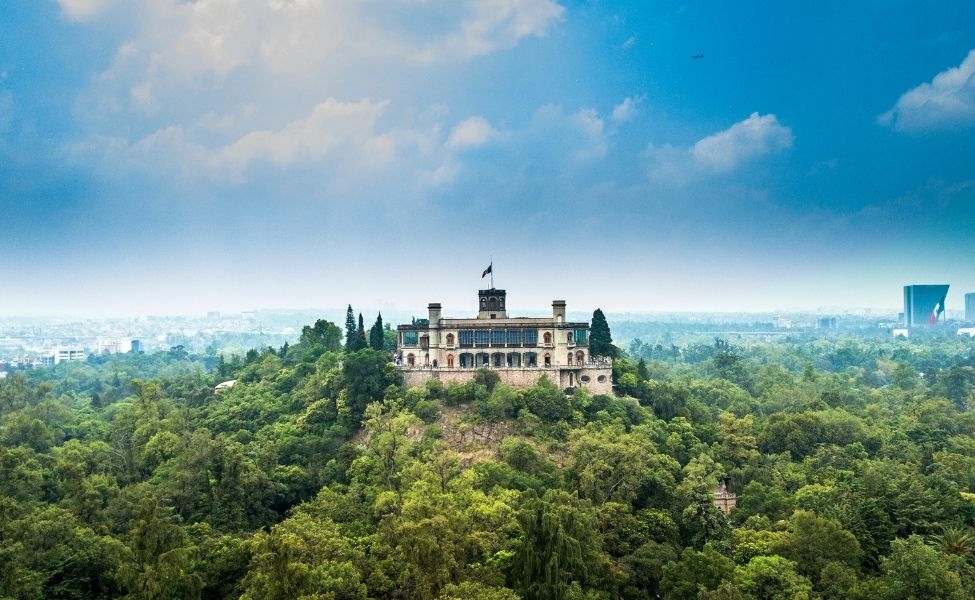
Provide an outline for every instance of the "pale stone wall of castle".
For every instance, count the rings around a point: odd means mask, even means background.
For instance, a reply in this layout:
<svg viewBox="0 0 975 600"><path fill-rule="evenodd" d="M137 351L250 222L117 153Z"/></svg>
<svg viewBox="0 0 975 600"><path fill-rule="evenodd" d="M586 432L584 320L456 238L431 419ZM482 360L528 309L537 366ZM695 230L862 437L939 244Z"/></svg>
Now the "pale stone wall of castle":
<svg viewBox="0 0 975 600"><path fill-rule="evenodd" d="M561 388L574 387L585 387L590 394L595 395L601 394L612 395L612 370L611 366L595 365L581 368L561 369L556 367L546 368L540 366L536 368L490 368L500 376L500 381L512 387L523 388L534 386L544 374ZM439 368L435 369L400 369L407 387L421 387L430 379L437 379L446 385L451 382L463 384L471 380L476 371L472 369L458 369ZM589 378L588 382L584 381L585 376Z"/></svg>

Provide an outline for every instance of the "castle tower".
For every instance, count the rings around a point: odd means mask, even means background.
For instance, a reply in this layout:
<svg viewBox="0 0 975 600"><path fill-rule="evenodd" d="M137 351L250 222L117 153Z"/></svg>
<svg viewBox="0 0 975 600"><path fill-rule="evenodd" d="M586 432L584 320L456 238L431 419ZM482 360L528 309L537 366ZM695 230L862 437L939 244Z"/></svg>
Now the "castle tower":
<svg viewBox="0 0 975 600"><path fill-rule="evenodd" d="M478 304L479 308L478 319L506 319L507 315L505 306L506 298L506 290L492 288L485 290L479 290L478 295L479 295Z"/></svg>

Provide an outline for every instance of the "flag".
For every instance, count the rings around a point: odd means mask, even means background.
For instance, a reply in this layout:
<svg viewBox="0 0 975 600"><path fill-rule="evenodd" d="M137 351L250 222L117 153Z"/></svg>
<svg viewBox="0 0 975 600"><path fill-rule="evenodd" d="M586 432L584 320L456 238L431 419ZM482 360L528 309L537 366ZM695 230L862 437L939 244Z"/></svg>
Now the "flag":
<svg viewBox="0 0 975 600"><path fill-rule="evenodd" d="M487 275L493 273L492 269L493 265L493 263L491 263L482 273L482 279Z"/></svg>
<svg viewBox="0 0 975 600"><path fill-rule="evenodd" d="M930 316L929 321L930 326L934 326L938 318L943 311L944 310L942 305L940 302L936 304L932 313Z"/></svg>

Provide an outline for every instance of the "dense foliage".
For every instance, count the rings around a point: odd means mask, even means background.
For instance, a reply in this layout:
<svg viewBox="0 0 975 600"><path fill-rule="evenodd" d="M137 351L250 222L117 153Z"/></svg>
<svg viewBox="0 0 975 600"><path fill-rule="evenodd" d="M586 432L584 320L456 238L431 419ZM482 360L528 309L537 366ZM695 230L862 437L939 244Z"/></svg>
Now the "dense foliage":
<svg viewBox="0 0 975 600"><path fill-rule="evenodd" d="M638 343L633 358L618 357L613 368L619 396L591 396L580 388L568 395L546 380L525 391L508 388L492 371L479 371L471 383L404 388L381 345L382 320L368 333L349 307L344 350L341 329L323 320L304 329L298 343L236 357L192 356L177 348L168 353L106 357L13 375L0 382L0 598L408 598L481 599L615 598L730 599L800 598L855 599L964 598L975 596L975 356L971 341L765 343L739 348L723 341L646 354ZM720 480L738 495L738 506L727 518L712 502ZM212 386L226 379L238 380L230 390L214 394Z"/></svg>

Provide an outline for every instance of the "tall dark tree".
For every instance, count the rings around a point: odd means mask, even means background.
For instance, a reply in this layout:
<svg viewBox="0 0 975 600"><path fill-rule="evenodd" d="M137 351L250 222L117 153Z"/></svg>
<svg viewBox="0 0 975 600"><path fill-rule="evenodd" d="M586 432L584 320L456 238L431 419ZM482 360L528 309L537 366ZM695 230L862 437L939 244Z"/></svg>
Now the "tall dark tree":
<svg viewBox="0 0 975 600"><path fill-rule="evenodd" d="M637 366L637 375L639 380L642 381L649 379L649 371L646 364L645 360L641 357Z"/></svg>
<svg viewBox="0 0 975 600"><path fill-rule="evenodd" d="M383 351L384 347L384 340L383 323L381 313L379 313L376 321L370 330L369 337L369 346L373 349L379 351Z"/></svg>
<svg viewBox="0 0 975 600"><path fill-rule="evenodd" d="M355 335L355 345L354 350L357 351L368 347L368 343L364 325L363 315L360 312L358 318L358 323Z"/></svg>
<svg viewBox="0 0 975 600"><path fill-rule="evenodd" d="M590 336L590 351L593 356L605 356L614 357L616 354L616 349L613 345L610 329L607 321L601 309L598 308L594 311L591 323Z"/></svg>
<svg viewBox="0 0 975 600"><path fill-rule="evenodd" d="M345 324L345 345L347 351L355 351L355 346L356 322L354 313L350 303L347 309Z"/></svg>

